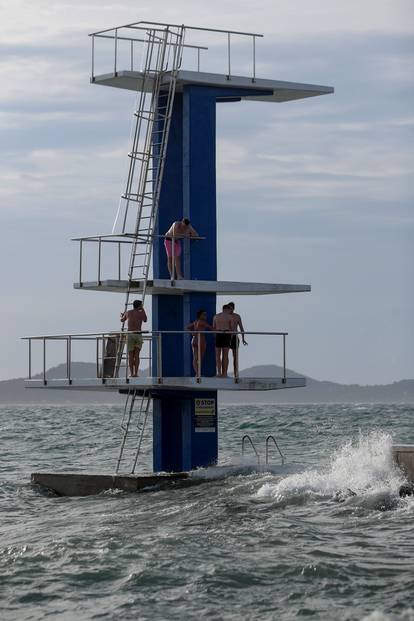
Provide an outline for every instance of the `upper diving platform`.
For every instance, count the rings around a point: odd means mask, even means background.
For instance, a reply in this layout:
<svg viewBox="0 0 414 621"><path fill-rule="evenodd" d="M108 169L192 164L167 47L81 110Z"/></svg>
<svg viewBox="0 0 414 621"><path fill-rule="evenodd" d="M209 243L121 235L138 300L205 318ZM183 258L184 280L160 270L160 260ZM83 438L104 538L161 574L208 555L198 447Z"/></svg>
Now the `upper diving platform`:
<svg viewBox="0 0 414 621"><path fill-rule="evenodd" d="M248 100L272 102L283 102L334 93L333 88L328 86L257 78L252 82L251 78L240 76L233 76L229 80L226 75L197 71L179 71L177 75L176 92L182 92L184 85L210 86L230 89L249 89L249 91L258 91L257 95L237 95L237 100ZM91 82L98 85L109 86L132 91L142 90L144 79L142 72L127 70L123 70L116 73L109 73L95 76L91 78ZM168 73L165 77L165 83L168 84L169 78ZM148 83L146 90L151 91ZM231 97L231 90L228 95Z"/></svg>
<svg viewBox="0 0 414 621"><path fill-rule="evenodd" d="M163 80L166 87L171 79L171 74L168 70L169 57L174 47L178 45L178 33L183 33L182 55L176 75L176 92L182 91L185 85L210 86L229 90L229 96L231 100L231 89L238 89L237 99L277 102L289 101L333 93L334 89L329 86L267 79L257 76L257 70L261 65L257 63L256 54L257 41L263 38L262 34L164 23L139 21L91 33L91 83L134 91L150 91L152 87L151 75L144 75L143 67L148 65L148 55L145 57L148 41L156 42L160 54L164 53L162 34L168 29L171 36L165 52L168 55ZM241 89L248 89L245 95L240 95Z"/></svg>

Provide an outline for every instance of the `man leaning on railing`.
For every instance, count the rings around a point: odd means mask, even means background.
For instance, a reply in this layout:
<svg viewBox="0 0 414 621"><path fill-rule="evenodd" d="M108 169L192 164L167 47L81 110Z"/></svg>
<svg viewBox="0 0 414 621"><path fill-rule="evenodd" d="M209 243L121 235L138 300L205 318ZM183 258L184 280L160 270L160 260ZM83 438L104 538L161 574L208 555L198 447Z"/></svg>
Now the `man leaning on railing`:
<svg viewBox="0 0 414 621"><path fill-rule="evenodd" d="M188 218L184 218L180 221L176 221L173 223L165 234L164 246L166 250L168 271L172 280L176 279L183 279L181 267L181 257L182 249L180 240L183 238L195 238L199 237L198 233L192 226Z"/></svg>

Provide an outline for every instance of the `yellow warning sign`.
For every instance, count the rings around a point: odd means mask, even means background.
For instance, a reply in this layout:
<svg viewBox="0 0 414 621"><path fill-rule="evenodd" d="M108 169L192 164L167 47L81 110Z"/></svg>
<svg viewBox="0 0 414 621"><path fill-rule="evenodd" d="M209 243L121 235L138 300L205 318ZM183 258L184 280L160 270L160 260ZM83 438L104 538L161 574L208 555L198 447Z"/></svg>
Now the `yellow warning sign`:
<svg viewBox="0 0 414 621"><path fill-rule="evenodd" d="M195 407L194 411L195 417L195 432L216 432L216 399L209 399L195 398Z"/></svg>

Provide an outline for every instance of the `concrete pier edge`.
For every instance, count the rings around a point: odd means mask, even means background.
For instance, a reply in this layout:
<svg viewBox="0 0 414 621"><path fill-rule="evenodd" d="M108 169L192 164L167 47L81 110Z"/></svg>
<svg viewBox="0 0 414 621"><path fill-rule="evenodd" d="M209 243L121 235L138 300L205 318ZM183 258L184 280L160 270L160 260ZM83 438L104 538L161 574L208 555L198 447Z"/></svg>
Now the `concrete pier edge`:
<svg viewBox="0 0 414 621"><path fill-rule="evenodd" d="M393 445L393 458L396 463L406 475L409 482L414 483L414 445Z"/></svg>

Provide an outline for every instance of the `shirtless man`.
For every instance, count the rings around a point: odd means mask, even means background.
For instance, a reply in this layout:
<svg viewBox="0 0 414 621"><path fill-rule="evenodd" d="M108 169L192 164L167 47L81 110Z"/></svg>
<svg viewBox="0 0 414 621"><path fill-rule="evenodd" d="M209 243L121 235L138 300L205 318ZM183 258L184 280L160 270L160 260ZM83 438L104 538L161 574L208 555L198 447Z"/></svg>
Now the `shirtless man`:
<svg viewBox="0 0 414 621"><path fill-rule="evenodd" d="M189 219L184 218L180 221L177 221L173 223L165 234L164 244L166 251L168 269L171 279L174 279L174 272L177 279L183 279L181 268L181 258L182 248L180 238L184 238L199 237L198 233L192 226ZM174 249L174 266L173 263L173 247Z"/></svg>
<svg viewBox="0 0 414 621"><path fill-rule="evenodd" d="M140 353L143 343L143 339L142 334L138 334L141 330L143 322L147 322L147 316L140 300L134 300L133 305L133 309L121 313L121 322L128 321L127 326L128 332L132 332L134 334L128 334L127 341L129 362L130 376L133 377L138 377L138 372L140 360Z"/></svg>
<svg viewBox="0 0 414 621"><path fill-rule="evenodd" d="M227 334L227 332L231 332L232 328L231 315L230 307L228 305L224 305L221 312L215 315L213 319L213 329L220 332L215 335L216 353L216 357L217 377L226 378L228 369L228 357L231 340L231 334Z"/></svg>
<svg viewBox="0 0 414 621"><path fill-rule="evenodd" d="M247 341L245 340L245 336L243 324L240 315L234 312L235 308L234 302L230 302L226 305L230 308L232 332L236 332L240 331L242 337L242 341L243 345L248 345ZM233 360L234 376L237 377L238 373L238 354L239 340L237 334L232 334L230 348L232 352L233 356Z"/></svg>

